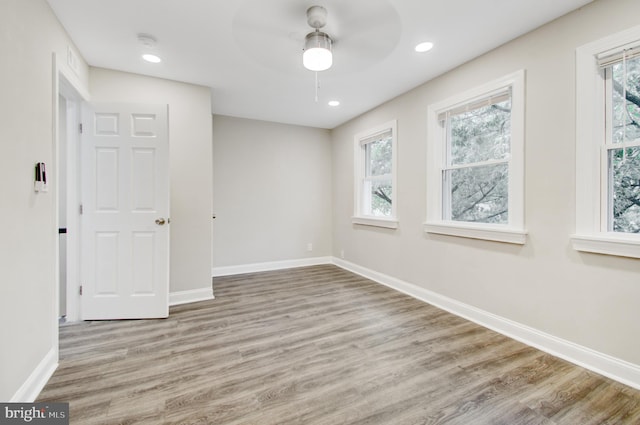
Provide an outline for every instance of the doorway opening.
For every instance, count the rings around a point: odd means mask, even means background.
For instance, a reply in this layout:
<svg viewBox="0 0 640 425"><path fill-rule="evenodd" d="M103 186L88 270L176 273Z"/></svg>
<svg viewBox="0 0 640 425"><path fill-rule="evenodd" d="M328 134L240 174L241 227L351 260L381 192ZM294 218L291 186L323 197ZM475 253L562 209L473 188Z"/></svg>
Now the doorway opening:
<svg viewBox="0 0 640 425"><path fill-rule="evenodd" d="M79 195L79 133L81 104L84 98L73 85L62 73L58 73L58 96L57 103L58 111L57 126L58 130L57 153L57 211L58 241L58 318L59 322L79 320L80 316L79 290L80 286L79 279L80 208Z"/></svg>

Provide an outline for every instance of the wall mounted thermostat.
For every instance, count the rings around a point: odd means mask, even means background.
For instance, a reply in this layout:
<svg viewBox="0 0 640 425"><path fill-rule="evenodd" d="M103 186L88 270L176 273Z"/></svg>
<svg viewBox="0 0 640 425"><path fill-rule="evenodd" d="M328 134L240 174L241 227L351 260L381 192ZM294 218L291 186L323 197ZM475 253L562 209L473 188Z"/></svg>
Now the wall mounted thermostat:
<svg viewBox="0 0 640 425"><path fill-rule="evenodd" d="M47 192L48 190L46 171L46 167L44 162L38 162L35 167L35 179L34 186L35 192Z"/></svg>

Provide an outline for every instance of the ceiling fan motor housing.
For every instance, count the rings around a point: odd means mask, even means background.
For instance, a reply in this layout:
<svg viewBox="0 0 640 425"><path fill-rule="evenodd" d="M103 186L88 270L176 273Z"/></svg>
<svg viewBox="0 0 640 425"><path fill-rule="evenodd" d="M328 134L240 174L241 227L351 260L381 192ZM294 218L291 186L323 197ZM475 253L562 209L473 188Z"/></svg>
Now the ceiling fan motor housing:
<svg viewBox="0 0 640 425"><path fill-rule="evenodd" d="M327 11L324 7L320 6L312 6L307 9L307 21L309 25L313 28L318 29L323 27L326 25L327 15Z"/></svg>

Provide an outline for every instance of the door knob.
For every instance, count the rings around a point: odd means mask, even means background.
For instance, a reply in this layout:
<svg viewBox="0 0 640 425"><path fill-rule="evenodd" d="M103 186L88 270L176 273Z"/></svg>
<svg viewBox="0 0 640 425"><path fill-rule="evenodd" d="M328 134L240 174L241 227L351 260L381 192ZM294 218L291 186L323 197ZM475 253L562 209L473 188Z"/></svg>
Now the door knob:
<svg viewBox="0 0 640 425"><path fill-rule="evenodd" d="M155 222L156 224L161 226L165 224L165 219L161 217L161 218L156 219Z"/></svg>

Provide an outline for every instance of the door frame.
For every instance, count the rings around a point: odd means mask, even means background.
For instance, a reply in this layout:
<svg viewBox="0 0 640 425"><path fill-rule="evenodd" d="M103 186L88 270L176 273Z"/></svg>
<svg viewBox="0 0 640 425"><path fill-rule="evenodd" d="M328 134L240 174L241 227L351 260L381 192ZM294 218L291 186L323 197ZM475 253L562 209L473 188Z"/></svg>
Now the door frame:
<svg viewBox="0 0 640 425"><path fill-rule="evenodd" d="M60 278L59 274L60 254L58 243L58 228L61 197L59 185L61 172L66 174L66 223L67 227L66 244L67 253L66 260L67 277L66 292L66 321L80 321L80 212L79 208L80 202L79 148L79 131L81 107L82 102L90 100L88 92L78 84L77 77L71 75L65 70L64 65L59 66L55 52L53 58L53 64L54 146L55 194L54 200L55 246L55 316L54 321L57 335L58 320L60 315L59 307L60 301ZM66 110L66 119L64 123L60 122L59 97L65 98ZM66 144L65 170L60 169L62 144ZM65 128L61 129L64 124Z"/></svg>

